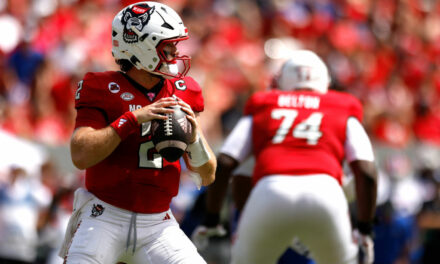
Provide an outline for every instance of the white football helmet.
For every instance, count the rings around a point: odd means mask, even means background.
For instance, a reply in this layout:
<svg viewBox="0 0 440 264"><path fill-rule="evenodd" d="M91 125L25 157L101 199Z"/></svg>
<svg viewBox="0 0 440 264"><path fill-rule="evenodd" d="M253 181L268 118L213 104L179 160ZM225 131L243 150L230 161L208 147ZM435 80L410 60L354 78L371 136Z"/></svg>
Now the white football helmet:
<svg viewBox="0 0 440 264"><path fill-rule="evenodd" d="M328 70L325 64L318 55L311 51L307 50L296 50L291 53L291 58L284 63L282 67L279 75L277 78L277 89L286 91L307 88L314 90L321 93L326 93L331 80L329 74Z"/></svg>
<svg viewBox="0 0 440 264"><path fill-rule="evenodd" d="M188 31L178 14L172 9L166 5L155 2L147 1L133 4L126 7L119 12L115 17L112 23L112 54L116 60L128 60L138 69L146 70L151 73L169 78L181 77L185 76L190 67L190 56L177 56L171 60L168 59L163 49L167 44L172 43L176 44L180 41L188 39ZM178 65L178 60L180 67L180 71Z"/></svg>

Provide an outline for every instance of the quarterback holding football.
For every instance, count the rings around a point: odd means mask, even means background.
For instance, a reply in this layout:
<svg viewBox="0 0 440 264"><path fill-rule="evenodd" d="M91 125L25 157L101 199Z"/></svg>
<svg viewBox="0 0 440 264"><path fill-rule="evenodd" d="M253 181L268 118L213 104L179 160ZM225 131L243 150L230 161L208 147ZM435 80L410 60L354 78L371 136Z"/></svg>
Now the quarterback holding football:
<svg viewBox="0 0 440 264"><path fill-rule="evenodd" d="M214 182L216 163L215 156L204 138L197 115L205 109L200 85L188 75L190 57L179 54L176 45L181 41L188 39L188 31L178 14L168 6L157 2L142 2L126 6L115 16L112 25L112 53L121 71L94 72L87 73L79 83L76 93L75 107L77 111L75 130L71 139L71 156L75 167L86 170L85 189L78 189L75 194L74 209L60 254L67 263L175 263L200 264L205 263L190 240L181 230L170 209L170 201L178 192L181 168L179 158L182 154L187 167L198 176L202 186ZM168 159L163 158L157 149L162 140L153 143L152 132L152 120L164 121L167 126L176 125L172 114L180 108L185 118L180 125L185 132L183 140L182 151L175 155L164 150ZM166 133L172 133L168 126ZM162 132L157 131L159 139Z"/></svg>

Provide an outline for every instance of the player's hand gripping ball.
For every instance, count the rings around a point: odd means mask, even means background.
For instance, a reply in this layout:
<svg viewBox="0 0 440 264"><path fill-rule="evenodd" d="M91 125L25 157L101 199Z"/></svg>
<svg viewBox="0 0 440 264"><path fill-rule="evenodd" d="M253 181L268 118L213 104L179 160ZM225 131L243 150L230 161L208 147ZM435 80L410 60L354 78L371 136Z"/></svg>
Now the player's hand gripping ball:
<svg viewBox="0 0 440 264"><path fill-rule="evenodd" d="M167 119L163 120L155 119L151 121L151 126L152 140L156 149L164 159L170 162L173 162L179 159L185 151L190 141L192 134L192 124L187 120L186 116L187 114L181 109L180 105L170 107L174 109L174 112L167 114Z"/></svg>

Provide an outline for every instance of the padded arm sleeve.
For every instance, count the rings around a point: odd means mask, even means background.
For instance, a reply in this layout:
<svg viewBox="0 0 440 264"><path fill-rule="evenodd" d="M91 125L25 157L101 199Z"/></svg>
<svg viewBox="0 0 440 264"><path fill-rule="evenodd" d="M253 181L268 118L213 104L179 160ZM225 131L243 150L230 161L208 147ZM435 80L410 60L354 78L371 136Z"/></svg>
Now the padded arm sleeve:
<svg viewBox="0 0 440 264"><path fill-rule="evenodd" d="M369 138L366 132L360 122L355 117L351 117L347 119L346 133L345 150L347 163L355 160L359 160L374 161L374 155L372 146Z"/></svg>
<svg viewBox="0 0 440 264"><path fill-rule="evenodd" d="M232 131L226 139L220 151L222 153L226 154L235 159L239 162L243 162L246 158L250 156L252 151L252 116L243 116L238 122Z"/></svg>

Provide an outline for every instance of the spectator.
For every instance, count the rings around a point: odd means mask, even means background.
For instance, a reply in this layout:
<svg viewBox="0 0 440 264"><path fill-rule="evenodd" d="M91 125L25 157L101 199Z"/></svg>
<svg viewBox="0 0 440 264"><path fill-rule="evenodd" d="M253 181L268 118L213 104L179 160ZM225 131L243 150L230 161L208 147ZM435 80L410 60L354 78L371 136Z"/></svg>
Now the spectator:
<svg viewBox="0 0 440 264"><path fill-rule="evenodd" d="M24 170L18 167L11 167L8 182L0 184L0 263L33 263L36 259L37 255L38 235L37 225L39 220L40 214L50 203L52 198L49 190L41 184L38 180L27 175Z"/></svg>

